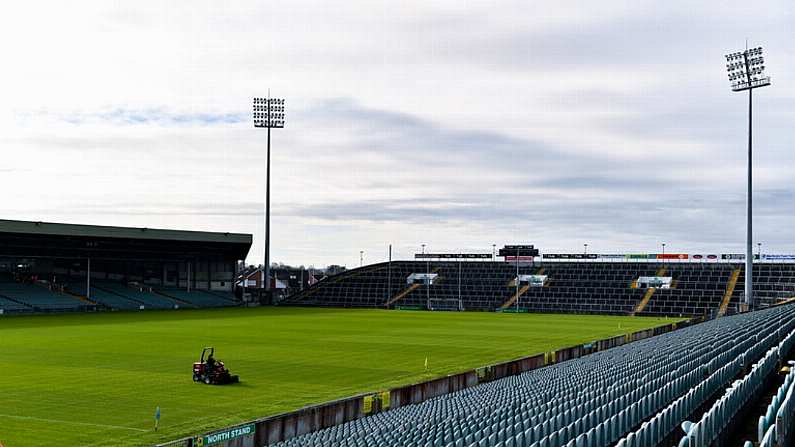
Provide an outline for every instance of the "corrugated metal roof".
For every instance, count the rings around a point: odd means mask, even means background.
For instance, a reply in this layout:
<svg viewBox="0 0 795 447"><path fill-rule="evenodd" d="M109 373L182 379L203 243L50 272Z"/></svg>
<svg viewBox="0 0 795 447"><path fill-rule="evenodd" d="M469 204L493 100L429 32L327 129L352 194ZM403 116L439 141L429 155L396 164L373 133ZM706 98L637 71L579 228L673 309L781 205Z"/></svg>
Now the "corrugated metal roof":
<svg viewBox="0 0 795 447"><path fill-rule="evenodd" d="M67 236L148 240L181 241L212 242L250 244L252 240L252 234L173 230L144 228L88 225L24 221L0 220L0 233L13 233Z"/></svg>

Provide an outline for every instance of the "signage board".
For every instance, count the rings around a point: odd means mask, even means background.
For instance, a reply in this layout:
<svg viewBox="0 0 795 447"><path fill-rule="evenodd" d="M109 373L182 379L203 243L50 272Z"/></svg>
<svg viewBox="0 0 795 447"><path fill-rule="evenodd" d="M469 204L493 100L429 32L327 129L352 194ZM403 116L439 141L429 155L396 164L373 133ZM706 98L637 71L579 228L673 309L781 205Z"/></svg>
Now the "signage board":
<svg viewBox="0 0 795 447"><path fill-rule="evenodd" d="M533 287L543 287L546 282L548 275L519 275L518 278L520 284L527 284Z"/></svg>
<svg viewBox="0 0 795 447"><path fill-rule="evenodd" d="M382 391L379 395L381 403L381 410L384 410L389 408L391 403L391 396L390 391Z"/></svg>
<svg viewBox="0 0 795 447"><path fill-rule="evenodd" d="M372 395L368 395L363 397L363 406L362 410L364 414L371 414L373 410L373 397Z"/></svg>
<svg viewBox="0 0 795 447"><path fill-rule="evenodd" d="M539 256L539 250L535 249L533 245L507 245L502 248L500 248L498 254L500 257L511 256L516 256L517 254L520 256Z"/></svg>
<svg viewBox="0 0 795 447"><path fill-rule="evenodd" d="M504 258L505 262L532 262L534 261L534 257L532 256L505 256Z"/></svg>
<svg viewBox="0 0 795 447"><path fill-rule="evenodd" d="M194 445L198 447L202 447L215 445L246 436L253 436L255 433L255 423L227 429L209 434L199 436L195 438Z"/></svg>
<svg viewBox="0 0 795 447"><path fill-rule="evenodd" d="M479 259L492 260L492 254L472 253L420 253L414 255L414 259Z"/></svg>
<svg viewBox="0 0 795 447"><path fill-rule="evenodd" d="M692 260L704 262L705 261L711 262L715 261L720 258L719 257L718 255L714 254L709 254L705 255L701 254L694 254L690 255L690 257L691 261Z"/></svg>
<svg viewBox="0 0 795 447"><path fill-rule="evenodd" d="M666 289L670 288L672 281L672 277L642 276L638 278L637 283L640 288L661 288Z"/></svg>
<svg viewBox="0 0 795 447"><path fill-rule="evenodd" d="M668 253L664 254L658 254L656 255L656 259L668 259L675 260L673 259L680 260L685 260L689 258L689 254L683 254Z"/></svg>
<svg viewBox="0 0 795 447"><path fill-rule="evenodd" d="M784 255L763 254L765 255L762 255L762 259L771 260L795 260L795 255L788 255L782 254ZM758 260L758 255L757 258Z"/></svg>

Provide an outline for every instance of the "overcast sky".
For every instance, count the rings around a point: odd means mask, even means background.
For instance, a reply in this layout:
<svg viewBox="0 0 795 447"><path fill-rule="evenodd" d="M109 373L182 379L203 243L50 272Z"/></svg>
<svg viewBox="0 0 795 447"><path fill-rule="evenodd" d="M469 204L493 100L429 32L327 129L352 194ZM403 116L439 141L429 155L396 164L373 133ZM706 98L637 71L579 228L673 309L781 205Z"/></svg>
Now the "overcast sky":
<svg viewBox="0 0 795 447"><path fill-rule="evenodd" d="M0 14L0 218L254 233L249 262L262 259L265 158L265 131L251 127L251 97L269 93L287 99L287 127L273 132L272 259L297 265L358 264L361 249L367 263L383 260L390 242L397 258L408 258L425 242L433 252L490 252L492 243L534 243L545 252L578 252L588 242L590 252L655 252L664 241L669 252L742 252L744 240L747 95L730 92L723 54L763 44L773 86L755 91L755 233L765 252L794 253L795 192L793 140L795 136L795 4L790 0L756 2L694 1L357 1L52 1L15 2Z"/></svg>

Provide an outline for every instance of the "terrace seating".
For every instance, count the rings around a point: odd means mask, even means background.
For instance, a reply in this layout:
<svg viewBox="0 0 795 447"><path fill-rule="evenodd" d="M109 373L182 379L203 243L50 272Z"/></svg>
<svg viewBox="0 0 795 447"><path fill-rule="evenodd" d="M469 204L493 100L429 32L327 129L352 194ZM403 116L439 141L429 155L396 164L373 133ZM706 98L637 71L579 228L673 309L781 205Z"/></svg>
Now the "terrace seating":
<svg viewBox="0 0 795 447"><path fill-rule="evenodd" d="M548 282L542 287L529 287L519 293L518 308L534 312L624 314L659 316L668 315L714 316L721 307L736 265L723 263L544 262L543 267ZM352 270L331 277L287 298L282 304L291 305L345 307L388 307L401 306L427 308L429 303L435 308L441 303L458 309L459 295L462 309L494 311L507 303L514 307L516 268L514 264L499 262L436 262L400 261L391 263L391 281L388 264L383 263ZM764 304L774 302L773 297L795 297L795 266L784 269L761 267L758 290ZM657 289L653 295L635 285L638 277L655 275L663 269L674 280L671 289ZM405 280L411 273L421 273L436 272L439 278L431 285L420 285L408 290ZM519 265L518 275L538 274L539 266ZM730 297L737 307L738 291L742 290L742 274ZM734 313L731 303L724 310Z"/></svg>
<svg viewBox="0 0 795 447"><path fill-rule="evenodd" d="M0 309L3 314L10 313L14 313L33 312L35 309L31 306L9 299L10 298L0 296Z"/></svg>
<svg viewBox="0 0 795 447"><path fill-rule="evenodd" d="M759 305L764 306L768 306L790 298L795 297L795 264L757 263L754 266L754 284L755 302ZM735 267L740 267L741 271L729 305L729 309L736 311L740 303L744 301L745 269L743 264L736 264Z"/></svg>
<svg viewBox="0 0 795 447"><path fill-rule="evenodd" d="M37 311L68 311L77 310L85 307L89 303L82 302L78 299L74 297L49 290L46 286L38 284L29 284L4 281L0 283L0 298L4 299L3 308L16 311L26 311L31 309Z"/></svg>
<svg viewBox="0 0 795 447"><path fill-rule="evenodd" d="M92 287L91 292L90 300L112 309L127 310L135 310L140 308L143 303L96 287ZM70 282L66 284L66 288L72 293L85 297L86 295L86 283L82 282Z"/></svg>
<svg viewBox="0 0 795 447"><path fill-rule="evenodd" d="M63 292L50 290L45 283L17 283L13 276L7 273L0 273L0 308L3 314L10 313L34 312L69 311L96 307L94 302L101 308L122 310L157 309L172 309L176 307L187 307L196 308L234 306L239 303L232 292L193 289L190 293L182 289L166 288L154 290L147 286L127 285L117 281L92 279L90 299L87 299L85 280L67 280L54 289L60 290L63 285Z"/></svg>
<svg viewBox="0 0 795 447"><path fill-rule="evenodd" d="M116 295L129 301L137 302L144 306L145 309L173 309L177 303L165 297L146 290L145 288L137 288L128 286L119 282L111 281L97 281L92 284L92 291L97 291L98 293L105 292Z"/></svg>
<svg viewBox="0 0 795 447"><path fill-rule="evenodd" d="M190 291L184 289L168 288L158 288L156 292L161 295L174 298L188 305L201 308L210 307L218 307L231 306L236 304L234 300L227 297L222 297L222 295L199 289L194 289Z"/></svg>
<svg viewBox="0 0 795 447"><path fill-rule="evenodd" d="M789 341L795 339L795 305L726 317L586 356L458 391L415 404L404 406L276 443L276 447L319 446L346 447L350 446L535 447L569 446L574 447L616 445L626 447L657 445L716 392L723 388L747 366L763 358L758 364L767 364L765 355L779 348L779 335L784 334ZM782 318L777 318L777 311L783 312Z"/></svg>
<svg viewBox="0 0 795 447"><path fill-rule="evenodd" d="M229 291L207 290L200 290L204 293L207 293L221 298L227 301L231 301L232 303L237 304L239 300L235 296L234 292Z"/></svg>
<svg viewBox="0 0 795 447"><path fill-rule="evenodd" d="M710 317L716 313L720 306L734 268L731 264L710 264L704 263L682 264L671 263L668 267L668 274L674 278L674 287L667 289L658 289L645 308L639 315L700 315Z"/></svg>

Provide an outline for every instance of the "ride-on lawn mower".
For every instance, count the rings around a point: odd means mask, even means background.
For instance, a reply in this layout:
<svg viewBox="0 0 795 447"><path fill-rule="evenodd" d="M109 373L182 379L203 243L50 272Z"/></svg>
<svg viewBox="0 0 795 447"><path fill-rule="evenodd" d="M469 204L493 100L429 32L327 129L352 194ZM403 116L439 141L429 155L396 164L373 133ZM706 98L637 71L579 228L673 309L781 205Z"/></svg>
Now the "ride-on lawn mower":
<svg viewBox="0 0 795 447"><path fill-rule="evenodd" d="M236 383L240 381L238 375L231 375L228 369L226 369L223 362L214 359L214 347L205 347L202 351L200 361L193 364L193 382L203 382L206 384L221 384Z"/></svg>

